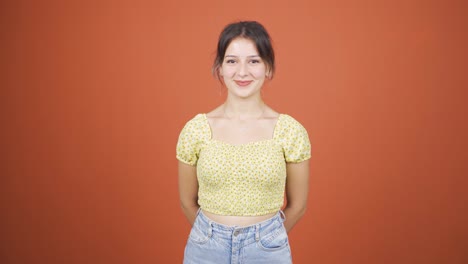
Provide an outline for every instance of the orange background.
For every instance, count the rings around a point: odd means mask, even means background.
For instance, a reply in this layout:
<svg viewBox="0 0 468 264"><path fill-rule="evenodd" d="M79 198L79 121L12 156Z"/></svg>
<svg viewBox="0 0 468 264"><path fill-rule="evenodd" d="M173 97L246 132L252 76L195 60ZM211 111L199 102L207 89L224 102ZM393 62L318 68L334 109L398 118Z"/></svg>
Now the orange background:
<svg viewBox="0 0 468 264"><path fill-rule="evenodd" d="M189 226L180 210L177 189L175 146L179 132L186 121L199 112L206 112L223 102L226 92L210 74L218 34L227 23L242 19L259 20L272 34L277 54L277 76L264 90L264 100L279 111L292 115L308 129L313 148L309 205L306 215L290 234L295 263L426 263L468 263L466 177L468 173L467 146L467 34L466 1L257 1L145 1L122 0L118 1L1 1L1 14L1 183L0 263L181 263Z"/></svg>

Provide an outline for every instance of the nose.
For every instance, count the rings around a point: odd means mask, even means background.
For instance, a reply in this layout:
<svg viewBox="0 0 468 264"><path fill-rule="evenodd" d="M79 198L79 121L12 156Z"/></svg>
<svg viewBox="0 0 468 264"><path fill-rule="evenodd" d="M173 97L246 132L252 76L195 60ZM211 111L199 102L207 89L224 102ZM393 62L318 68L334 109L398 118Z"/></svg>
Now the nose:
<svg viewBox="0 0 468 264"><path fill-rule="evenodd" d="M239 66L238 73L239 77L243 77L247 76L248 72L246 63L242 62L238 64L240 65Z"/></svg>

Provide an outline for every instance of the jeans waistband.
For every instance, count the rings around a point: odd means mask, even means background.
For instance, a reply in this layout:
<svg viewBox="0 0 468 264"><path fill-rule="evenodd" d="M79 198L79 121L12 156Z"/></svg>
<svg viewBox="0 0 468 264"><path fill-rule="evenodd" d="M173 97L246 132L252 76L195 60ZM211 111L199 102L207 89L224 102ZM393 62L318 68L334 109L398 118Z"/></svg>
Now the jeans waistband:
<svg viewBox="0 0 468 264"><path fill-rule="evenodd" d="M282 225L285 220L285 215L280 209L275 215L268 219L248 226L230 226L222 224L215 222L209 218L200 210L197 213L198 225L203 229L208 228L208 236L212 236L214 232L219 236L224 237L228 239L233 236L243 235L247 236L251 235L255 235L255 240L259 241L258 240L261 235L268 233Z"/></svg>

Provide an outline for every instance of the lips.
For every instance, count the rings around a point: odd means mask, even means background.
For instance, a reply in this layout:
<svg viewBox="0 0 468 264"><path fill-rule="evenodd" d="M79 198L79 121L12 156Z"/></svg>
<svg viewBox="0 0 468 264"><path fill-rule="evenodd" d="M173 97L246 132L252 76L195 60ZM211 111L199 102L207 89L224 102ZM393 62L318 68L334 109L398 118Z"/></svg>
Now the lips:
<svg viewBox="0 0 468 264"><path fill-rule="evenodd" d="M243 87L247 86L251 83L253 82L251 81L235 81L237 85Z"/></svg>

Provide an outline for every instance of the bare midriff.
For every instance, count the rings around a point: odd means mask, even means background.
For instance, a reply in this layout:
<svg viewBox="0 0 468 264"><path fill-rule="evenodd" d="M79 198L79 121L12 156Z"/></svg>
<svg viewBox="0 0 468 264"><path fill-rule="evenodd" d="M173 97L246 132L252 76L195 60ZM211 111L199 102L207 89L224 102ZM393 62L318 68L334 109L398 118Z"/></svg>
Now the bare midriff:
<svg viewBox="0 0 468 264"><path fill-rule="evenodd" d="M217 223L229 226L236 226L243 227L253 225L257 223L261 222L273 217L276 213L277 212L259 216L230 216L214 214L206 211L202 210L203 214L213 221Z"/></svg>

